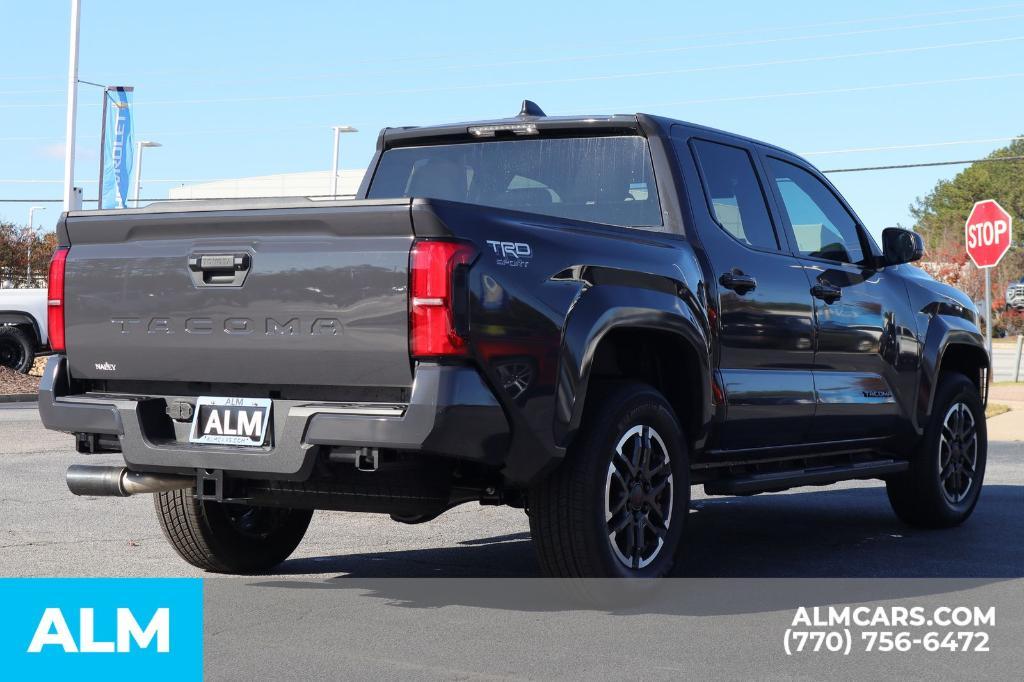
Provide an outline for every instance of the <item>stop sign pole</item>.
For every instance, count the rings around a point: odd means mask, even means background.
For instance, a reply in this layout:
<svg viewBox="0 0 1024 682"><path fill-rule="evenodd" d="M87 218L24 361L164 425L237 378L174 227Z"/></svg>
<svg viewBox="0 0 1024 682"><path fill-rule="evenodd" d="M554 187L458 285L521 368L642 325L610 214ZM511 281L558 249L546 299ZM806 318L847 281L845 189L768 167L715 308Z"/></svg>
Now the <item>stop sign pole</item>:
<svg viewBox="0 0 1024 682"><path fill-rule="evenodd" d="M984 200L975 203L965 225L965 242L967 253L977 267L985 271L986 340L986 347L990 357L992 353L992 322L993 314L991 296L991 269L997 265L1010 248L1012 241L1012 216L994 200Z"/></svg>

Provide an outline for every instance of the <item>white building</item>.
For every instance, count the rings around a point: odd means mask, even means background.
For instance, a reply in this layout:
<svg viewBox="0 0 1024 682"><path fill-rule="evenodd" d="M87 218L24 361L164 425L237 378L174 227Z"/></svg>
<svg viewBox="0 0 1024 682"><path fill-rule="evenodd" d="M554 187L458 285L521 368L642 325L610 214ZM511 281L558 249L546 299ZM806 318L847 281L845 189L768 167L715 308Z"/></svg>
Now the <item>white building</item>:
<svg viewBox="0 0 1024 682"><path fill-rule="evenodd" d="M228 179L180 186L169 190L168 199L201 199L305 196L326 199L331 197L331 170L325 170ZM357 191L365 172L363 169L339 171L338 184L338 198L351 198Z"/></svg>

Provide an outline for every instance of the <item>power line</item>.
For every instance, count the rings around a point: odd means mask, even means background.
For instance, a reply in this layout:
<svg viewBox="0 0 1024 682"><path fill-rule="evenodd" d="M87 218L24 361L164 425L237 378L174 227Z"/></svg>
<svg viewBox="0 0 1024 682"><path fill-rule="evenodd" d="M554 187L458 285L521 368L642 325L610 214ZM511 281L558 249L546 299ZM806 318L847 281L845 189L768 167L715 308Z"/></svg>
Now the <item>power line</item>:
<svg viewBox="0 0 1024 682"><path fill-rule="evenodd" d="M873 166L822 170L822 174L829 174L876 171L943 166L1024 160L1024 155L1008 156L976 159ZM139 202L194 201L218 201L245 198L293 199L298 198L320 199L329 198L335 195L323 194L325 195L282 195L239 197L163 198L140 199ZM0 198L0 203L60 203L63 199L6 199ZM83 199L83 203L96 203L97 199ZM355 195L336 195L342 198L350 198ZM147 183L160 182L147 179Z"/></svg>
<svg viewBox="0 0 1024 682"><path fill-rule="evenodd" d="M957 165L967 165L977 163L982 163L1006 161L1015 161L1024 160L1024 155L966 160L948 161L906 164L875 166L826 170L820 172L828 174L858 172L888 170Z"/></svg>
<svg viewBox="0 0 1024 682"><path fill-rule="evenodd" d="M338 96L376 96L394 94L415 94L535 85L548 85L650 77L787 65L909 53L1024 41L1024 36L1010 37L922 46L876 50L864 52L782 59L757 62L753 62L614 74L605 74L555 79L490 83L422 88L412 88L378 91L360 91L310 94L306 95L265 96L183 100L160 100L140 103L149 105L186 104L199 104L223 102L242 102L326 98Z"/></svg>
<svg viewBox="0 0 1024 682"><path fill-rule="evenodd" d="M234 178L229 179L147 179L146 183L175 184L198 183L218 182L225 180L233 180ZM63 180L39 179L0 179L0 184L62 184ZM99 180L93 179L86 179L84 180L76 180L76 185L89 184L97 184ZM344 172L343 168L338 172Z"/></svg>
<svg viewBox="0 0 1024 682"><path fill-rule="evenodd" d="M905 26L890 26L852 31L810 34L733 42L678 46L571 56L547 57L487 62L481 62L465 59L460 63L440 66L423 66L419 68L383 71L347 68L343 70L289 76L290 81L307 81L327 79L354 73L359 74L374 73L378 74L407 73L428 70L434 73L441 71L457 71L473 69L562 63L661 54L667 54L710 49L722 49L846 37L932 28L1004 21L1022 18L1024 14L1003 15L1004 16L957 20ZM244 83L276 82L281 80L279 76L268 76L256 78L234 79L228 82L233 85Z"/></svg>
<svg viewBox="0 0 1024 682"><path fill-rule="evenodd" d="M139 198L139 203L200 201L223 201L243 199L301 199L324 200L336 197L340 199L353 199L355 194L340 194L336 195L324 194L322 195L277 195L234 197L190 197L172 198L168 197L162 198ZM61 203L64 199L0 199L0 203ZM97 199L83 199L81 203L97 203Z"/></svg>
<svg viewBox="0 0 1024 682"><path fill-rule="evenodd" d="M933 17L968 14L1021 7L1024 3L1014 2L987 6L895 15L888 15L822 22L771 27L759 26L747 29L693 34L668 34L660 36L647 35L641 39L618 41L612 44L626 45L637 44L649 44L656 41L673 40L687 40L757 34L774 33L785 31L860 25L878 22L886 22ZM468 55L464 53L435 54L431 55L412 55L387 59L378 55L371 58L348 60L352 63L365 63L378 64L382 61L399 62L415 62L440 59L457 59L464 60ZM33 76L20 75L14 76L0 76L0 81L21 80L54 80L59 77L49 74L41 74ZM152 75L194 74L194 69L174 69L137 73L133 77ZM596 43L590 41L573 43L559 42L559 48L587 46ZM504 52L536 53L536 48L523 48ZM306 64L299 64L282 67L290 69L304 68ZM602 41L599 45L608 46L608 41ZM224 71L233 74L234 69Z"/></svg>
<svg viewBox="0 0 1024 682"><path fill-rule="evenodd" d="M851 86L816 90L796 91L777 93L768 93L709 98L704 98L655 103L645 103L642 108L661 107L700 104L747 101L781 98L812 96L861 92L877 90L899 89L909 87L927 86L965 82L994 80L1023 77L1024 72L965 77L884 84L876 84L861 86ZM582 108L599 109L614 109L623 107L609 106L591 106Z"/></svg>
<svg viewBox="0 0 1024 682"><path fill-rule="evenodd" d="M63 94L64 90L48 89L43 90L39 89L34 89L32 90L2 91L0 91L0 95L8 96L38 94Z"/></svg>
<svg viewBox="0 0 1024 682"><path fill-rule="evenodd" d="M1009 37L921 46L868 51L864 52L782 59L765 61L616 74L609 74L529 81L516 81L500 83L480 83L468 85L424 88L413 88L379 91L322 93L305 95L179 100L168 100L143 102L150 105L219 103L328 98L339 96L376 96L394 94L416 94L536 85L549 85L651 77L788 65L898 54L903 54L935 50L1017 42L1024 40L1024 36Z"/></svg>
<svg viewBox="0 0 1024 682"><path fill-rule="evenodd" d="M1000 44L1024 41L1024 35L999 38L858 52L729 64L613 74L604 74L555 79L499 82L419 88L405 88L375 91L343 91L328 93L321 93L214 98L136 101L136 106L230 103L245 103L263 101L300 101L341 97L374 96L402 94L418 94L539 85L552 85L652 77L802 64L898 54L906 54L937 50ZM59 108L64 104L0 104L0 108Z"/></svg>
<svg viewBox="0 0 1024 682"><path fill-rule="evenodd" d="M1024 140L1024 136L1007 137L963 140L929 143L853 148L810 152L798 152L802 156L831 155L849 153L856 153L912 149L930 148L971 144L977 144Z"/></svg>
<svg viewBox="0 0 1024 682"><path fill-rule="evenodd" d="M331 123L298 126L263 128L232 128L165 131L147 131L145 135L155 137L170 136L212 135L233 134L257 134L288 133L303 130L330 130ZM0 142L34 141L53 142L64 142L63 138L51 136L13 136L9 137L0 137ZM76 140L98 140L100 135L90 134L88 135L77 135ZM356 122L355 125L367 125Z"/></svg>
<svg viewBox="0 0 1024 682"><path fill-rule="evenodd" d="M851 93L880 90L894 90L915 87L1007 79L1024 77L1024 72L978 75L953 78L855 86L814 90L694 99L655 103L645 103L635 107L639 109L698 104L759 100ZM267 135L308 130L318 130L330 128L330 123L299 126L266 128L232 128L149 132L150 137L171 136L245 134L258 134ZM63 142L62 138L47 136L14 136L0 138L0 142L38 141ZM581 105L577 110L603 110L624 109L621 105ZM78 139L98 139L99 135L80 135ZM935 143L910 147L941 146L949 143ZM994 141L1015 140L1015 137L991 138ZM832 153L842 152L811 152L804 155ZM500 114L491 118L501 118Z"/></svg>

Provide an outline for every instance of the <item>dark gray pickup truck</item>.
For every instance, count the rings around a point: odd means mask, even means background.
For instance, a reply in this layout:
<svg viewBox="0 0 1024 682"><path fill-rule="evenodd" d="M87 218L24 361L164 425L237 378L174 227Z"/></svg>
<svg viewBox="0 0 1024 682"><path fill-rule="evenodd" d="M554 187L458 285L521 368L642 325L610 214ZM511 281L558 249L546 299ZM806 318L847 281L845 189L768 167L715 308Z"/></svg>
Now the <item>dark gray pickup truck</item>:
<svg viewBox="0 0 1024 682"><path fill-rule="evenodd" d="M285 559L299 543L315 509L386 513L399 523L423 523L462 503L505 504L526 509L543 573L555 576L658 576L670 573L677 556L694 484L715 495L744 495L854 479L884 479L893 508L906 523L939 528L964 522L978 501L986 463L984 407L989 365L971 300L907 264L921 257L921 239L907 230L885 229L880 248L838 192L807 161L776 147L708 128L646 115L549 118L530 102L516 118L436 127L385 129L356 201L263 200L153 205L143 209L69 213L61 218L49 294L53 350L42 384L40 410L45 426L73 434L79 453L123 453L124 467L72 466L66 478L72 492L85 495L155 494L158 518L169 541L186 561L210 571L264 572Z"/></svg>

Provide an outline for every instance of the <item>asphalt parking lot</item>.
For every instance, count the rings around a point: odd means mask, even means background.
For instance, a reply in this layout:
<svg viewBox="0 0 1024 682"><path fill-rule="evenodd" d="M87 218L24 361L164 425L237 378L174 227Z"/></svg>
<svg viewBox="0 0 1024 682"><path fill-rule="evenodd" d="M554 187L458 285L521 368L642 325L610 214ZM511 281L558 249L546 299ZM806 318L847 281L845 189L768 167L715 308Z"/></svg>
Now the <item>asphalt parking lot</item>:
<svg viewBox="0 0 1024 682"><path fill-rule="evenodd" d="M907 678L942 675L1012 679L1019 668L1019 632L1024 625L1020 596L1024 567L1024 442L992 442L985 492L971 521L953 530L925 532L905 527L894 517L878 481L746 498L695 498L684 557L677 575L688 580L662 581L658 598L620 609L578 603L563 582L526 579L539 575L524 513L518 510L464 505L425 525L403 526L378 515L319 512L304 541L274 575L205 580L204 678L223 680L280 679L363 679L619 679L643 669L645 679L675 680L697 668L719 679L759 679L766 671L808 678L828 676ZM86 498L71 496L63 482L66 466L86 458L73 454L70 437L43 430L33 405L0 405L0 576L201 576L173 553L160 534L149 497ZM1001 626L993 630L993 656L940 658L919 650L896 658L856 651L851 658L785 657L780 642L798 606L852 603L868 604L998 606ZM102 456L95 463L117 463L118 456Z"/></svg>
<svg viewBox="0 0 1024 682"><path fill-rule="evenodd" d="M973 517L962 527L944 531L920 531L903 526L891 512L881 483L873 481L744 498L705 498L696 493L689 524L687 550L679 575L710 577L1024 577L1024 443L993 442L983 496ZM33 404L0 405L0 576L197 576L202 574L180 560L166 544L158 528L149 496L125 498L81 498L69 494L63 480L67 466L87 459L74 454L70 437L42 429ZM279 568L279 574L294 577L530 577L538 573L523 511L467 504L427 524L409 526L393 523L386 516L319 511L297 552ZM93 464L119 463L117 455L91 457Z"/></svg>

